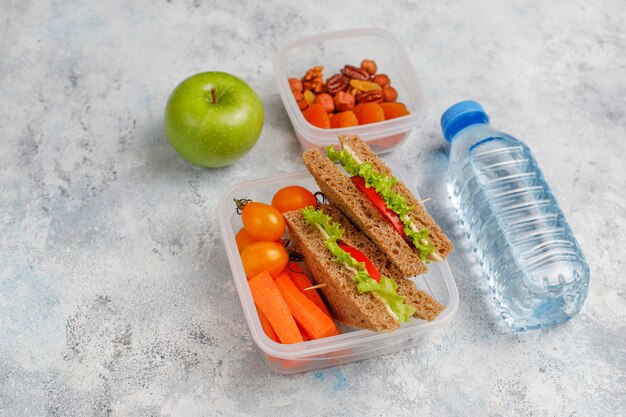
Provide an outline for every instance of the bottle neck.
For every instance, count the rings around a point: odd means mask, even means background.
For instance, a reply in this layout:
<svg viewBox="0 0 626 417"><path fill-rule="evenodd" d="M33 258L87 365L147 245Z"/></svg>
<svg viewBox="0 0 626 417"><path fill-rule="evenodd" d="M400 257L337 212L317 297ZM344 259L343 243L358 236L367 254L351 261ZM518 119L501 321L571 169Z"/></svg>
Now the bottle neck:
<svg viewBox="0 0 626 417"><path fill-rule="evenodd" d="M450 160L450 165L456 165L461 160L467 157L467 153L474 144L486 138L500 134L487 123L476 123L465 127L454 135L451 139Z"/></svg>
<svg viewBox="0 0 626 417"><path fill-rule="evenodd" d="M494 132L493 128L488 123L482 122L477 122L466 126L457 132L456 132L454 136L450 138L450 143L460 140L464 140L469 137L477 138L479 140Z"/></svg>

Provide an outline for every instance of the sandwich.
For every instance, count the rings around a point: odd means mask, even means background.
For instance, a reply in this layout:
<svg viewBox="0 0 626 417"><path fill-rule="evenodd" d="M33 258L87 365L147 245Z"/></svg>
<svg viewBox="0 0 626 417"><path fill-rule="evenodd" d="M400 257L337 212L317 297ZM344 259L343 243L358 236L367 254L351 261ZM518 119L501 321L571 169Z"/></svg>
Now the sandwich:
<svg viewBox="0 0 626 417"><path fill-rule="evenodd" d="M313 280L320 288L327 301L334 318L348 326L377 331L391 331L400 327L400 323L409 321L412 316L429 321L434 320L444 308L426 292L418 289L412 281L401 277L396 266L388 261L386 256L336 208L330 205L321 204L317 209L311 206L303 209L284 213L292 243L298 253L302 255L304 265Z"/></svg>
<svg viewBox="0 0 626 417"><path fill-rule="evenodd" d="M337 150L332 146L327 147L324 153L316 149L306 151L303 155L303 161L328 201L340 210L382 251L403 277L410 277L427 272L426 262L443 260L454 248L451 242L417 199L405 185L394 177L385 163L357 136L338 136L343 149ZM338 167L336 163L340 164L345 171Z"/></svg>

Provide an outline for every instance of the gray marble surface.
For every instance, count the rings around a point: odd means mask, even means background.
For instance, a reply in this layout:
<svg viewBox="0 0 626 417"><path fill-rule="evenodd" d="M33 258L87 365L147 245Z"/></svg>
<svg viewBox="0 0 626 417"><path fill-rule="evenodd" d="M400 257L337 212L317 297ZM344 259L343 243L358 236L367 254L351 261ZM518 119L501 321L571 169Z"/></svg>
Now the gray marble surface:
<svg viewBox="0 0 626 417"><path fill-rule="evenodd" d="M397 415L478 416L617 416L626 414L624 247L626 231L626 9L622 0L593 1L427 2L321 1L298 5L292 2L182 1L4 1L0 5L0 416L235 416L294 415L379 416ZM433 194L432 212L458 245L450 260L461 294L460 310L454 320L436 331L418 348L322 371L291 376L274 375L266 367L246 327L220 237L215 212L218 198L229 187L244 180L301 170L300 149L276 91L272 67L273 54L281 44L304 35L367 25L392 30L408 51L429 99L429 112L420 129L389 158L411 170ZM492 311L489 295L447 200L444 181L448 149L437 126L440 114L453 102L470 98L480 101L491 115L493 124L525 140L533 150L560 201L591 266L592 278L587 302L579 316L558 328L521 334L503 333ZM190 166L172 150L164 133L162 115L168 94L180 80L202 70L223 70L243 77L262 97L266 112L265 128L257 145L244 159L225 169L208 170Z"/></svg>

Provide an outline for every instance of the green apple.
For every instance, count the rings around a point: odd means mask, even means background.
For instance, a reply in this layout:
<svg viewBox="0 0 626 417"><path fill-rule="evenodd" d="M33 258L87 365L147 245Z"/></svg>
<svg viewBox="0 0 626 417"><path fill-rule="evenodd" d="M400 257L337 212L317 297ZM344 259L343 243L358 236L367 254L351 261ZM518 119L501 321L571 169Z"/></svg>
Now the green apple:
<svg viewBox="0 0 626 417"><path fill-rule="evenodd" d="M232 75L222 72L204 72L192 76L180 83L169 96L165 112L165 130L174 149L185 159L195 164L205 167L220 167L228 165L245 155L256 143L263 127L264 112L260 98L244 81Z"/></svg>

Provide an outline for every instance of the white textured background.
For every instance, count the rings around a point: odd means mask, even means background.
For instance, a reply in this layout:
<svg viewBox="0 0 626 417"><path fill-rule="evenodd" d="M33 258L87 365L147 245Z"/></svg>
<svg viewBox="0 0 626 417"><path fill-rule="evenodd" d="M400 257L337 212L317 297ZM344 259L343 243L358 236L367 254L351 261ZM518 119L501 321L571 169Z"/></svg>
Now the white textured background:
<svg viewBox="0 0 626 417"><path fill-rule="evenodd" d="M626 8L623 0L597 1L424 2L318 1L296 6L295 2L179 1L2 1L0 12L0 416L210 416L286 415L387 416L395 415L478 416L618 416L626 414L624 246L626 227ZM300 170L299 147L275 89L271 59L279 45L304 35L365 25L390 29L407 49L429 98L429 113L422 128L390 157L410 170L434 198L431 210L458 246L450 260L461 294L461 307L454 321L438 330L420 348L322 371L287 377L270 373L250 338L230 274L214 213L222 191L241 180ZM437 123L442 112L455 101L472 98L482 102L496 126L525 140L532 148L554 190L591 265L592 279L587 302L580 315L564 326L519 335L503 334L491 310L491 301L447 201L444 180L448 152ZM206 170L190 166L173 152L163 132L162 115L167 96L179 81L201 70L223 70L244 78L262 97L266 111L265 127L258 145L242 160L225 169Z"/></svg>

